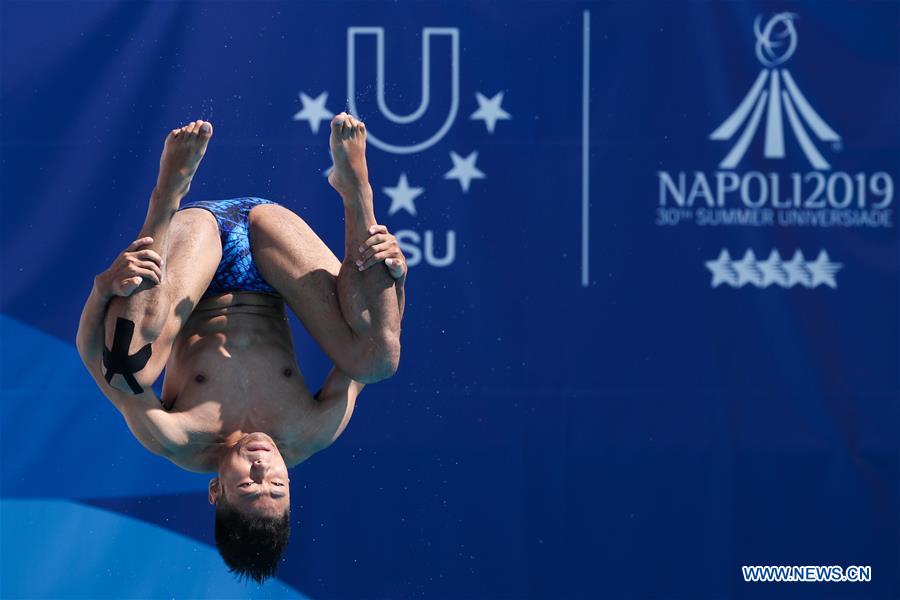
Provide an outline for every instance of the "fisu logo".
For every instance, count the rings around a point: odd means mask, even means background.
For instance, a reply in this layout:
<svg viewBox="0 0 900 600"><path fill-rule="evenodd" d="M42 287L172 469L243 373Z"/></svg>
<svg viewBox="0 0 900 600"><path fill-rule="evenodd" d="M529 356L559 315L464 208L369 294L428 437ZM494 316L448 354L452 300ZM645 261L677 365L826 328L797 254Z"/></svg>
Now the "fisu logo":
<svg viewBox="0 0 900 600"><path fill-rule="evenodd" d="M756 55L765 68L759 74L750 90L734 111L709 137L713 140L730 140L737 136L734 145L718 166L722 169L734 169L744 156L765 114L764 157L772 159L782 159L785 155L784 125L783 120L785 116L796 139L812 167L818 170L829 170L830 166L807 133L807 128L822 142L838 143L841 138L818 114L801 91L788 70L774 68L785 63L795 52L797 45L797 32L793 22L797 15L785 12L774 15L762 27L759 15L754 22L754 32L756 39Z"/></svg>
<svg viewBox="0 0 900 600"><path fill-rule="evenodd" d="M400 114L390 108L391 99L387 93L386 41L389 36L382 26L352 26L347 28L347 83L346 106L351 113L367 121L367 140L369 148L395 155L408 156L428 152L443 154L446 159L415 163L395 160L392 165L400 165L392 173L389 168L378 170L379 177L389 178L380 185L373 181L373 187L391 201L385 207L387 217L400 226L425 226L425 230L396 228L394 232L410 267L422 264L438 268L447 267L455 263L460 232L450 227L444 212L435 222L435 202L449 197L479 193L477 181L488 178L489 169L478 164L479 150L471 146L458 146L465 137L447 138L447 134L459 121L460 112L467 109L461 91L460 29L455 27L422 27L421 32L420 102L417 108L407 114ZM478 108L468 114L469 120L483 121L487 135L494 136L498 121L511 120L513 116L503 108L504 91L475 91L473 95ZM329 95L327 89L314 97L303 92L299 94L303 108L294 115L294 121L308 121L311 134L318 135L320 124L335 115L326 106ZM432 85L447 77L447 97L432 92ZM397 45L405 51L410 50L408 33L394 38ZM442 56L443 41L449 42L449 54ZM403 86L394 85L390 87L395 95ZM397 185L383 185L395 181Z"/></svg>

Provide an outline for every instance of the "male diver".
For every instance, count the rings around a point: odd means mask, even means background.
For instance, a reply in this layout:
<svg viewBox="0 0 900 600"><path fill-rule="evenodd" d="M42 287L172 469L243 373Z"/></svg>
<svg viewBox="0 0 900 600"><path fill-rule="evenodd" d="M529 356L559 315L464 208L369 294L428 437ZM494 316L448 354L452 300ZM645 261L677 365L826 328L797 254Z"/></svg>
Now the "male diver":
<svg viewBox="0 0 900 600"><path fill-rule="evenodd" d="M290 495L288 469L333 443L346 427L363 385L390 377L398 367L407 263L393 236L375 220L365 157L366 125L344 112L332 119L329 143L335 165L327 180L343 199L345 223L344 259L340 262L310 227L291 210L259 197L182 203L213 133L211 123L199 120L170 132L165 141L157 180L139 238L124 250L109 269L97 276L80 320L76 342L80 355L99 387L124 417L133 434L145 448L192 472L218 472L209 483L208 499L216 508L215 538L218 549L232 571L260 582L274 574L289 536ZM289 306L335 365L316 395L311 395L296 363L284 302ZM166 371L160 399L151 387L164 367Z"/></svg>

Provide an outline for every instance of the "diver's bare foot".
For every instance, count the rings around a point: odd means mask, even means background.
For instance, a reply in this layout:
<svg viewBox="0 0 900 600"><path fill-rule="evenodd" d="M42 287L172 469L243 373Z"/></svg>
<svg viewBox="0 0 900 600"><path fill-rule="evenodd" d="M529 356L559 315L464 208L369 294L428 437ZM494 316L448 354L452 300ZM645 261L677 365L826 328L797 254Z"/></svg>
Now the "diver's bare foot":
<svg viewBox="0 0 900 600"><path fill-rule="evenodd" d="M213 132L212 124L206 121L198 120L173 130L167 136L160 161L160 168L155 192L161 197L176 202L180 202L181 198L188 193L191 181L201 160L204 155Z"/></svg>
<svg viewBox="0 0 900 600"><path fill-rule="evenodd" d="M331 122L331 132L329 143L334 163L334 167L328 177L330 185L343 196L357 193L369 186L365 149L366 133L365 124L349 114L342 112L334 117Z"/></svg>

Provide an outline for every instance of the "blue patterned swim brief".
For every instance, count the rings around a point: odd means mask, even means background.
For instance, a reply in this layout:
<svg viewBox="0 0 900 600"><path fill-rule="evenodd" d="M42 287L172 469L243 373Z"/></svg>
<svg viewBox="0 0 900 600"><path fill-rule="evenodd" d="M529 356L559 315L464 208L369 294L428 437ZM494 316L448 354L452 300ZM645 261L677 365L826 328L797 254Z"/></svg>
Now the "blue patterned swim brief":
<svg viewBox="0 0 900 600"><path fill-rule="evenodd" d="M254 262L250 245L248 219L250 211L253 207L262 204L277 204L269 200L253 197L243 197L230 199L188 202L182 205L179 210L190 208L202 208L212 213L217 221L222 245L222 257L214 276L203 297L229 292L244 291L259 292L280 295L262 277Z"/></svg>

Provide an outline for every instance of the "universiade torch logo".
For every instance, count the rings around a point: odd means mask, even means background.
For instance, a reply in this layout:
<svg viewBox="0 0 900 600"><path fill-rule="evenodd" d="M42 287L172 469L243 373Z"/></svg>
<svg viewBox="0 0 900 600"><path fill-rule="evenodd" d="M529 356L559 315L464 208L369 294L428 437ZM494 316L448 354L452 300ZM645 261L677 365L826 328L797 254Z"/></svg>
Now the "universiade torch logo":
<svg viewBox="0 0 900 600"><path fill-rule="evenodd" d="M658 200L655 224L660 227L741 228L747 233L753 229L791 228L818 229L823 239L836 229L894 229L894 183L890 170L845 171L827 161L822 151L843 149L843 139L816 110L786 65L798 51L798 18L794 13L780 12L771 16L757 16L752 24L756 56L762 66L749 90L742 95L734 110L706 137L717 145L727 141L728 148L717 169L711 171L692 163L694 154L686 151L677 170L663 169L657 170ZM712 276L711 287L804 288L838 288L837 276L851 265L833 261L828 250L819 246L811 248L746 248L746 236L742 233L740 248L717 248L718 258L703 263ZM843 123L852 122L856 112L865 111L866 94L848 95ZM747 157L751 147L761 149L762 156ZM858 88L838 81L833 84L851 90ZM840 118L824 110L830 119ZM858 156L848 164L860 164Z"/></svg>
<svg viewBox="0 0 900 600"><path fill-rule="evenodd" d="M785 12L774 15L762 27L759 15L754 22L754 32L756 39L756 56L764 66L750 90L732 114L709 136L713 140L731 140L743 129L732 148L719 165L720 169L734 169L744 156L759 127L762 117L765 112L765 128L764 157L778 160L785 157L784 120L785 115L796 139L813 168L820 170L830 169L830 165L821 154L807 132L807 128L822 142L838 143L841 138L815 111L787 69L777 67L787 62L795 52L797 45L797 32L793 22L797 15Z"/></svg>

